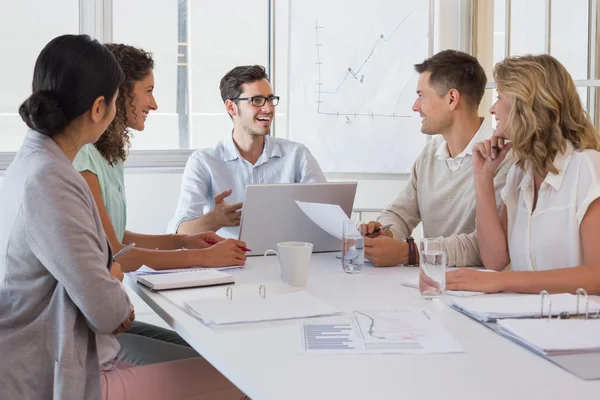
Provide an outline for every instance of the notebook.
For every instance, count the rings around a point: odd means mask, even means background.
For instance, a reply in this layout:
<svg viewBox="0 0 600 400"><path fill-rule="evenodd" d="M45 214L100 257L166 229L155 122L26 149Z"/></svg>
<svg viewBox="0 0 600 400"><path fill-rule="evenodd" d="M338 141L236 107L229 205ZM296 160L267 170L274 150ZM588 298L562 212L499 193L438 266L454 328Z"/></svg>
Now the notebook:
<svg viewBox="0 0 600 400"><path fill-rule="evenodd" d="M488 322L508 318L531 318L540 317L542 305L542 297L538 295L515 295L511 296L460 298L453 299L451 303L452 307L479 321ZM568 312L572 315L577 315L577 296L570 294L564 293L558 294L550 295L551 303L551 312L554 316L564 312ZM589 313L595 313L600 311L600 304L596 301L589 299ZM547 298L544 303L544 312L546 316L548 312ZM579 312L584 313L583 306Z"/></svg>
<svg viewBox="0 0 600 400"><path fill-rule="evenodd" d="M197 267L192 267L176 269L168 269L156 270L152 268L145 265L142 265L138 270L127 273L136 276L146 275L161 274L167 274L179 272L183 272L203 270L207 269L221 271L232 269L239 269L243 267L238 266L221 267L217 268Z"/></svg>
<svg viewBox="0 0 600 400"><path fill-rule="evenodd" d="M305 291L299 291L292 293L279 295L263 298L259 297L253 298L235 297L231 299L207 299L188 301L183 304L187 311L207 324L229 324L268 321L321 316L339 314L338 310Z"/></svg>
<svg viewBox="0 0 600 400"><path fill-rule="evenodd" d="M196 270L179 272L156 274L143 275L137 276L137 282L153 290L161 290L219 285L235 283L232 275L221 271L205 269L203 270Z"/></svg>
<svg viewBox="0 0 600 400"><path fill-rule="evenodd" d="M506 319L498 321L499 333L513 340L539 354L547 356L596 352L600 352L600 320L568 319Z"/></svg>

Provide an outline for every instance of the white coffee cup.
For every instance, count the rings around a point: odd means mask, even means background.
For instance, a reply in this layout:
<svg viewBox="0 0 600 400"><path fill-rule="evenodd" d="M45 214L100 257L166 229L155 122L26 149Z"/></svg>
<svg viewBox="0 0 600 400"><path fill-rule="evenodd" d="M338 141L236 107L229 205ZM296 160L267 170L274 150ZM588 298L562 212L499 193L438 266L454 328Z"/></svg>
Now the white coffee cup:
<svg viewBox="0 0 600 400"><path fill-rule="evenodd" d="M278 251L270 249L264 253L265 259L269 253L273 253L277 255L279 260L281 279L292 286L297 287L304 286L306 282L313 248L313 244L305 242L282 242L277 244Z"/></svg>

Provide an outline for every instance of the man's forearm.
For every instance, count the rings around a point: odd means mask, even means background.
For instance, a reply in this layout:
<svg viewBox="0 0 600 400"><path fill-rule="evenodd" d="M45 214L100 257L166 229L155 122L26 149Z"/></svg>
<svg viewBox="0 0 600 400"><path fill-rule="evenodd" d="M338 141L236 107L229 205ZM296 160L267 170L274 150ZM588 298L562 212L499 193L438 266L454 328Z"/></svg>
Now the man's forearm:
<svg viewBox="0 0 600 400"><path fill-rule="evenodd" d="M177 230L177 234L196 234L209 231L217 231L222 227L216 222L211 213L209 213L196 219L183 221L180 224Z"/></svg>

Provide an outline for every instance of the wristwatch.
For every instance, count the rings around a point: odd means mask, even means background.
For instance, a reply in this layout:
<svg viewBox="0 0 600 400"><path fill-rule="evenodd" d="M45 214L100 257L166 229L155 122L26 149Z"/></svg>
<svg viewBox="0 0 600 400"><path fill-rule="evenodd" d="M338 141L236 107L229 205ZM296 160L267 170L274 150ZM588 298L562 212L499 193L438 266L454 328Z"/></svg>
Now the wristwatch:
<svg viewBox="0 0 600 400"><path fill-rule="evenodd" d="M411 266L416 266L418 265L417 258L417 251L414 239L411 235L406 238L406 242L408 243L408 261L406 265Z"/></svg>

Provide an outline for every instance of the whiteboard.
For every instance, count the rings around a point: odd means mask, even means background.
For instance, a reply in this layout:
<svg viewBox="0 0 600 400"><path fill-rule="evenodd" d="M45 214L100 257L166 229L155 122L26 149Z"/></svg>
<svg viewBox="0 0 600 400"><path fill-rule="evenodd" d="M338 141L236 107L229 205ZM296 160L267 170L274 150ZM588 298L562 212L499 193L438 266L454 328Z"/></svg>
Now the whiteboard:
<svg viewBox="0 0 600 400"><path fill-rule="evenodd" d="M326 172L384 173L409 173L415 160L425 145L426 137L420 132L421 118L411 109L415 100L418 75L414 70L414 64L421 62L429 56L429 32L430 16L429 1L421 0L291 0L290 7L288 128L289 139L306 144Z"/></svg>

